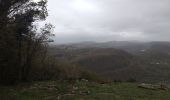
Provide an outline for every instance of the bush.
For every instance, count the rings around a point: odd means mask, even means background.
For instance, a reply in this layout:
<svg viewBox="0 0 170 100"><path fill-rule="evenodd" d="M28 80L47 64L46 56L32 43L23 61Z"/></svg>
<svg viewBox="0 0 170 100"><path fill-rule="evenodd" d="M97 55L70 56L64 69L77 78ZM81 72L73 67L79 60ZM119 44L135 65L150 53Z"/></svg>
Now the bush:
<svg viewBox="0 0 170 100"><path fill-rule="evenodd" d="M46 59L43 63L39 61L36 61L33 68L30 76L30 80L37 81L37 80L41 81L46 80L75 80L86 79L90 81L102 82L106 82L109 81L104 78L93 72L86 70L82 69L79 67L75 65L69 64L64 62L60 62L54 59L55 58L48 57L48 59Z"/></svg>

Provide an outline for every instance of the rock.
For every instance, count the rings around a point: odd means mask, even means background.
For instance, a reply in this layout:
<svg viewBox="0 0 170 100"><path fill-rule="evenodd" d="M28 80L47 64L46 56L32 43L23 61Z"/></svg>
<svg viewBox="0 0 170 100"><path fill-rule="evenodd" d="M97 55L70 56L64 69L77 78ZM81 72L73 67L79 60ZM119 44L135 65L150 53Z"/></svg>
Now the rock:
<svg viewBox="0 0 170 100"><path fill-rule="evenodd" d="M79 88L75 86L73 86L73 90L78 90Z"/></svg>
<svg viewBox="0 0 170 100"><path fill-rule="evenodd" d="M165 85L156 85L141 83L143 84L139 84L138 87L141 88L155 90L164 90L168 91L170 89Z"/></svg>

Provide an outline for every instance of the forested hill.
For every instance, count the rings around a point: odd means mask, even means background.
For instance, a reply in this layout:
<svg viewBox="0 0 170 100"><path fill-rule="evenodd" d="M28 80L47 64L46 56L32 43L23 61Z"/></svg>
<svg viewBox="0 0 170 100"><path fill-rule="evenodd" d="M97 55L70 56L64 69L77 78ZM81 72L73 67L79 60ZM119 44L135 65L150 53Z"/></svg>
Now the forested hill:
<svg viewBox="0 0 170 100"><path fill-rule="evenodd" d="M110 42L102 43L88 42L80 43L65 45L51 46L49 50L50 54L52 55L59 60L71 63L71 64L75 64L82 67L83 68L92 70L97 72L103 75L111 78L114 80L122 80L124 81L132 79L141 82L170 82L169 78L170 74L170 66L169 68L170 62L170 43L168 42L132 42L123 41L119 42Z"/></svg>

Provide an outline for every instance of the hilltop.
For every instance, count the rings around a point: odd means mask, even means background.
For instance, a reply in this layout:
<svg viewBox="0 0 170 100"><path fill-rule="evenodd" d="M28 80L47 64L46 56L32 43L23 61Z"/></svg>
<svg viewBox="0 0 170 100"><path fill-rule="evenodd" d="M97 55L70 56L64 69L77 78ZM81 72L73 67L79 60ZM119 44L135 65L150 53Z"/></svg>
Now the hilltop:
<svg viewBox="0 0 170 100"><path fill-rule="evenodd" d="M50 81L38 82L34 82L30 84L24 84L16 86L6 87L0 87L0 96L1 100L169 100L170 96L170 92L169 91L161 90L152 90L140 88L139 89L138 84L134 83L113 83L101 84L93 82L89 82L88 80L82 80L80 81L71 81L73 82L67 81Z"/></svg>

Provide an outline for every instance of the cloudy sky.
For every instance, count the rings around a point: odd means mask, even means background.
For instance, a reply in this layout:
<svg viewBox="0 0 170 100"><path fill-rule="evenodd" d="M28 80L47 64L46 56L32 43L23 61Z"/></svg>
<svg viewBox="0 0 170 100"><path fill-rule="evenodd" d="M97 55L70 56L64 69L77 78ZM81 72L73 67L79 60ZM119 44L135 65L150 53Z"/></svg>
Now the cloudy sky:
<svg viewBox="0 0 170 100"><path fill-rule="evenodd" d="M170 0L48 0L49 16L46 21L51 23L55 26L54 33L56 34L55 38L55 42L58 43L79 42L86 41L97 41L101 42L105 41L128 40L151 41L161 41L170 40Z"/></svg>

